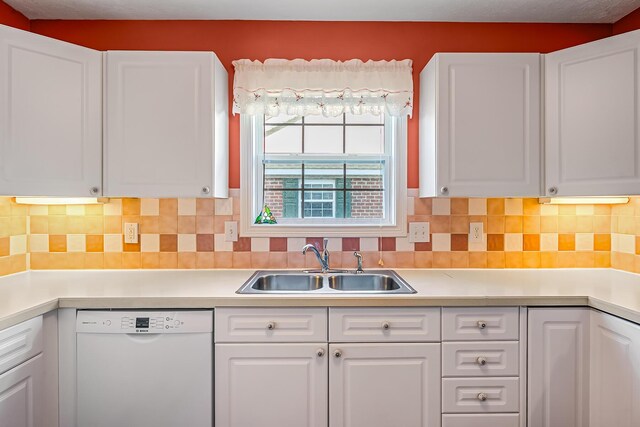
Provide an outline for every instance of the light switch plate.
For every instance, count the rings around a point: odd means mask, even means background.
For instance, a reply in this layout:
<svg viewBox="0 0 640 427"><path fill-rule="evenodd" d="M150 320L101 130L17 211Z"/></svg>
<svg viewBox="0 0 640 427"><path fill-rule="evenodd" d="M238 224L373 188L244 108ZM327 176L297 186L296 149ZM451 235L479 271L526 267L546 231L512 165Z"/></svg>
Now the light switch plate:
<svg viewBox="0 0 640 427"><path fill-rule="evenodd" d="M417 243L430 242L430 222L413 222L409 224L409 243Z"/></svg>
<svg viewBox="0 0 640 427"><path fill-rule="evenodd" d="M138 237L139 233L138 223L124 223L124 243L129 244L137 244L139 241Z"/></svg>
<svg viewBox="0 0 640 427"><path fill-rule="evenodd" d="M225 221L225 241L228 242L234 242L238 240L238 230L237 225L239 224L235 221Z"/></svg>
<svg viewBox="0 0 640 427"><path fill-rule="evenodd" d="M483 223L481 222L473 222L475 223L470 223L469 242L472 243L481 243L483 240Z"/></svg>

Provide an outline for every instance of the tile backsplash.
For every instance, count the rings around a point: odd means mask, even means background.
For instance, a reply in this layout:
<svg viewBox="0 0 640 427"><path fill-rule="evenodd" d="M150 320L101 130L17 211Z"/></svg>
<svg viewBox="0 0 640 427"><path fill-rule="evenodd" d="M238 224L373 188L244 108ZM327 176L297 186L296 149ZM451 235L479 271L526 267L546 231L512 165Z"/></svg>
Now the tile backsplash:
<svg viewBox="0 0 640 427"><path fill-rule="evenodd" d="M293 268L316 267L315 256L301 254L301 247L308 242L320 244L321 236L302 238L251 238L240 236L238 242L226 242L224 238L224 221L239 220L239 190L232 190L230 199L112 199L105 205L69 206L23 206L14 204L7 198L0 198L0 275L30 269L197 268ZM354 250L362 252L365 267L408 268L506 268L612 267L640 272L640 198L634 197L628 205L611 206L607 205L540 205L537 199L471 199L463 198L441 199L419 199L415 190L408 190L408 222L429 221L431 226L431 243L410 243L407 238L369 238L347 237L330 239L331 266L341 268L355 268ZM140 240L138 244L124 244L123 224L129 222L140 224ZM482 243L470 243L468 238L469 222L483 222L485 235Z"/></svg>

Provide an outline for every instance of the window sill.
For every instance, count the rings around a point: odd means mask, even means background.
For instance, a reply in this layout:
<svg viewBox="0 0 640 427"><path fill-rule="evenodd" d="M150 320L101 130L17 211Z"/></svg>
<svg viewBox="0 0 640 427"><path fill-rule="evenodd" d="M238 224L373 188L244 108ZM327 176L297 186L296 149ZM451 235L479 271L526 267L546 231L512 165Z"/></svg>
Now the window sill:
<svg viewBox="0 0 640 427"><path fill-rule="evenodd" d="M312 237L316 236L325 237L407 237L407 228L406 224L393 226L389 225L382 226L362 225L293 225L271 224L253 224L249 225L247 220L244 217L241 221L241 227L240 234L245 237Z"/></svg>

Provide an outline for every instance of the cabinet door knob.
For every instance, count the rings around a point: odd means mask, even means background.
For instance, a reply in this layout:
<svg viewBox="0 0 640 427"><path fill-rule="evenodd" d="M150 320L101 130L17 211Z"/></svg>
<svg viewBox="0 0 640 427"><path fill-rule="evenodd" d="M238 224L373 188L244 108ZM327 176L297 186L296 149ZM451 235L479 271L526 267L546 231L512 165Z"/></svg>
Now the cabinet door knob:
<svg viewBox="0 0 640 427"><path fill-rule="evenodd" d="M486 393L480 392L482 393L478 393L477 398L480 401L486 401L488 397Z"/></svg>
<svg viewBox="0 0 640 427"><path fill-rule="evenodd" d="M487 323L484 321L478 321L477 324L479 329L485 329L487 327Z"/></svg>
<svg viewBox="0 0 640 427"><path fill-rule="evenodd" d="M342 351L340 349L336 349L333 354L335 358L341 358L342 356Z"/></svg>
<svg viewBox="0 0 640 427"><path fill-rule="evenodd" d="M440 188L440 193L443 195L447 195L449 191L448 187L444 186Z"/></svg>
<svg viewBox="0 0 640 427"><path fill-rule="evenodd" d="M316 353L318 357L323 357L325 354L325 350L322 348L318 348L320 349L317 349Z"/></svg>
<svg viewBox="0 0 640 427"><path fill-rule="evenodd" d="M210 187L206 186L203 186L201 191L202 191L203 194L209 194L211 190L210 191Z"/></svg>
<svg viewBox="0 0 640 427"><path fill-rule="evenodd" d="M486 358L482 357L478 357L476 360L478 365L482 366L486 365L487 362Z"/></svg>
<svg viewBox="0 0 640 427"><path fill-rule="evenodd" d="M558 188L554 186L555 187L551 187L548 189L548 193L551 195L556 195L558 192Z"/></svg>
<svg viewBox="0 0 640 427"><path fill-rule="evenodd" d="M382 324L382 328L386 330L388 330L390 327L390 323L388 322L383 322Z"/></svg>
<svg viewBox="0 0 640 427"><path fill-rule="evenodd" d="M99 192L99 187L95 186L96 187L91 187L90 190L90 194L93 195L97 195Z"/></svg>
<svg viewBox="0 0 640 427"><path fill-rule="evenodd" d="M269 322L266 327L268 330L272 330L275 329L276 325L275 322Z"/></svg>

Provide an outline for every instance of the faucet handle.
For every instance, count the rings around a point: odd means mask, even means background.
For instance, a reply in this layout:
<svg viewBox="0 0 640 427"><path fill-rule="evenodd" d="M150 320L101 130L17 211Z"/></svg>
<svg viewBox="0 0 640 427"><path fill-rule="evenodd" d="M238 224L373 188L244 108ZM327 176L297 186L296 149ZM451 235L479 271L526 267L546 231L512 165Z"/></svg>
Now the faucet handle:
<svg viewBox="0 0 640 427"><path fill-rule="evenodd" d="M357 265L356 274L364 273L364 271L362 265L362 258L363 260L362 254L356 251L353 253L357 260Z"/></svg>
<svg viewBox="0 0 640 427"><path fill-rule="evenodd" d="M327 250L327 248L329 240L328 238L323 238L323 248L321 249L326 250Z"/></svg>

